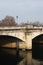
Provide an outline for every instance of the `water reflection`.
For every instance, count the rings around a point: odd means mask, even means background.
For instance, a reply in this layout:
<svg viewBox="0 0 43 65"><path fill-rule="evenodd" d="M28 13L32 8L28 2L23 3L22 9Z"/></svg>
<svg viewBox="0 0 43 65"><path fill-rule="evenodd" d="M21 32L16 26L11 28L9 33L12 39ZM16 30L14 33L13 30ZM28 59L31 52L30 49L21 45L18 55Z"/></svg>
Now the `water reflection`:
<svg viewBox="0 0 43 65"><path fill-rule="evenodd" d="M32 57L32 51L26 51L20 50L18 51L14 49L10 49L0 48L0 65L43 65L43 60L41 61L36 59Z"/></svg>
<svg viewBox="0 0 43 65"><path fill-rule="evenodd" d="M23 60L25 56L25 52L21 51L19 51L12 49L8 49L0 48L0 65L16 65Z"/></svg>

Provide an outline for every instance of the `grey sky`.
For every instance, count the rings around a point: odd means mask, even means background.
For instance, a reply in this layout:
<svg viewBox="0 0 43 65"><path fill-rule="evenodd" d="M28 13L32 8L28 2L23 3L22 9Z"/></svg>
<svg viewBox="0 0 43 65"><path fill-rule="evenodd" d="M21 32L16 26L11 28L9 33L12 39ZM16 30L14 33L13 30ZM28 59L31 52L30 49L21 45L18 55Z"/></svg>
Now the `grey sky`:
<svg viewBox="0 0 43 65"><path fill-rule="evenodd" d="M16 18L17 15L18 17L18 21L21 22L26 22L28 19L31 23L32 20L32 22L37 21L43 22L43 0L0 0L0 19L2 19L7 15L12 16Z"/></svg>

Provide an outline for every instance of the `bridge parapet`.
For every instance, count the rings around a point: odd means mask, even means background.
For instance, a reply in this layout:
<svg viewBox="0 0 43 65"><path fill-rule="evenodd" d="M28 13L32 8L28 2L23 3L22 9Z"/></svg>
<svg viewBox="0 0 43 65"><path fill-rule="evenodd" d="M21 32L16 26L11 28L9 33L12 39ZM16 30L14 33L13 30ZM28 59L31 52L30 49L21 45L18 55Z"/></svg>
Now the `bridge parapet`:
<svg viewBox="0 0 43 65"><path fill-rule="evenodd" d="M43 27L39 27L35 26L34 27L32 26L28 27L30 26L21 26L23 27L19 26L18 27L14 26L11 26L13 27L8 26L10 27L0 27L0 29L32 29L30 28L35 29L41 29L42 28L43 30Z"/></svg>

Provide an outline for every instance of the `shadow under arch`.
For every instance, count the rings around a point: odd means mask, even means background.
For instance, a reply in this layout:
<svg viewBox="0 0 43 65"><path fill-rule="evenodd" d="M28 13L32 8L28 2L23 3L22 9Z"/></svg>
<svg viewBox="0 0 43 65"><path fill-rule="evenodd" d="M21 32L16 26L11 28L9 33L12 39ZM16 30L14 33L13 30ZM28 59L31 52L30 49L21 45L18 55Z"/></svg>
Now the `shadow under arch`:
<svg viewBox="0 0 43 65"><path fill-rule="evenodd" d="M3 45L12 43L13 42L17 42L15 43L22 41L20 42L24 42L24 41L16 37L11 36L7 35L0 35L0 47Z"/></svg>
<svg viewBox="0 0 43 65"><path fill-rule="evenodd" d="M32 57L39 60L43 60L43 34L41 34L39 35L33 39L32 40Z"/></svg>
<svg viewBox="0 0 43 65"><path fill-rule="evenodd" d="M2 49L0 48L0 64L2 65L3 64L5 65L5 64L8 64L9 65L9 64L13 64L16 65L18 62L20 62L23 58L19 55L19 51L17 51L15 52L15 51L11 50L8 49L8 50L6 50L2 48ZM10 42L17 42L17 39L18 41L22 41L21 39L12 36L8 36L8 35L0 35L0 46L5 45L5 44L9 44ZM13 53L11 51L13 51L14 53L17 53L13 55ZM10 51L11 53L9 53ZM8 50L9 50L9 51Z"/></svg>

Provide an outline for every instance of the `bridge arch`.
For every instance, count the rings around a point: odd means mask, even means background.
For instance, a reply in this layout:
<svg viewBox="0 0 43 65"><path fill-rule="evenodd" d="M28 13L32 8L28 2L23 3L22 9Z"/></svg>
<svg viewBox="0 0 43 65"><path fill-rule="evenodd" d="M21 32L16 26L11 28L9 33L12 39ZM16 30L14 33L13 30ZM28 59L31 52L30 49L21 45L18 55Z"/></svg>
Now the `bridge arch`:
<svg viewBox="0 0 43 65"><path fill-rule="evenodd" d="M43 59L43 34L41 34L32 39L32 54L33 58L39 59Z"/></svg>
<svg viewBox="0 0 43 65"><path fill-rule="evenodd" d="M38 32L32 32L29 34L27 36L26 45L28 43L27 47L28 49L32 49L32 47L33 39L40 35L42 35L43 34L42 30L41 32L39 31L40 32L36 31Z"/></svg>
<svg viewBox="0 0 43 65"><path fill-rule="evenodd" d="M32 39L33 42L38 43L43 43L43 34L41 34Z"/></svg>
<svg viewBox="0 0 43 65"><path fill-rule="evenodd" d="M8 35L0 35L0 47L12 48L18 47L16 46L19 45L19 42L24 42L24 41L16 37Z"/></svg>
<svg viewBox="0 0 43 65"><path fill-rule="evenodd" d="M16 40L14 41L18 40L23 41L23 40L17 37L10 35L0 35L1 40L2 38L5 39L3 38L7 39L6 38L9 40L10 39L10 40L13 39L13 41ZM9 39L8 39L8 38L9 38Z"/></svg>
<svg viewBox="0 0 43 65"><path fill-rule="evenodd" d="M38 36L43 35L43 32L33 32L32 35L31 39L32 38L33 39L37 37Z"/></svg>
<svg viewBox="0 0 43 65"><path fill-rule="evenodd" d="M21 41L25 41L25 37L24 33L20 32L16 32L12 31L14 32L8 31L10 32L7 31L3 32L5 31L1 32L0 31L0 35L5 35L15 37L21 40Z"/></svg>
<svg viewBox="0 0 43 65"><path fill-rule="evenodd" d="M33 33L32 34L32 40L31 38L32 42L32 50L36 45L36 47L41 45L43 42L42 38L43 40L43 32L35 32Z"/></svg>

